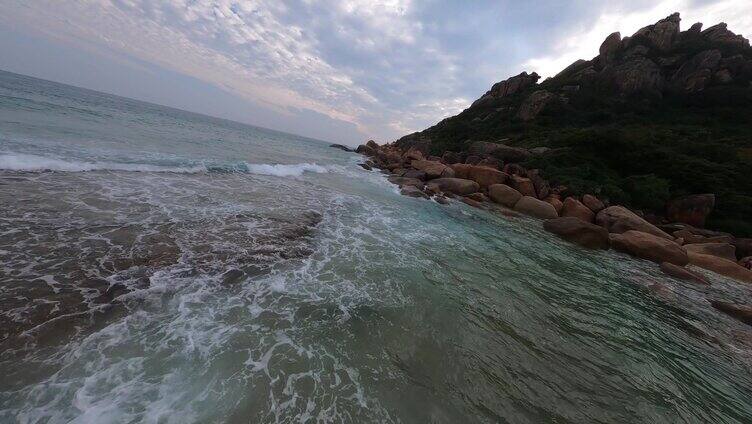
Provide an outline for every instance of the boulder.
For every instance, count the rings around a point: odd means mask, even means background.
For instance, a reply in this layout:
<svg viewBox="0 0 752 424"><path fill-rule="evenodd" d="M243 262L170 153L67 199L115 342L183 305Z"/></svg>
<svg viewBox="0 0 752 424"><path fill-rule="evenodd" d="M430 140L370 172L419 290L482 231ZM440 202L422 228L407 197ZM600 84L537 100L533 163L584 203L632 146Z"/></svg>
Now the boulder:
<svg viewBox="0 0 752 424"><path fill-rule="evenodd" d="M492 201L507 207L513 208L523 195L516 190L504 184L495 184L488 187L488 193L489 196Z"/></svg>
<svg viewBox="0 0 752 424"><path fill-rule="evenodd" d="M414 149L410 149L404 153L403 158L405 161L409 162L415 160L423 160L424 158L423 154L421 151Z"/></svg>
<svg viewBox="0 0 752 424"><path fill-rule="evenodd" d="M377 150L367 145L359 145L356 149L356 153L362 154L370 157L375 156Z"/></svg>
<svg viewBox="0 0 752 424"><path fill-rule="evenodd" d="M736 249L733 245L725 243L698 243L694 244L686 244L684 247L687 252L692 252L716 256L735 262L737 260L736 255Z"/></svg>
<svg viewBox="0 0 752 424"><path fill-rule="evenodd" d="M546 90L538 90L529 95L522 103L517 113L518 118L523 121L529 121L533 119L550 103L558 96Z"/></svg>
<svg viewBox="0 0 752 424"><path fill-rule="evenodd" d="M660 269L665 273L670 276L683 280L705 285L710 285L710 282L703 275L693 272L682 266L680 266L667 262L662 262L660 265Z"/></svg>
<svg viewBox="0 0 752 424"><path fill-rule="evenodd" d="M605 208L605 206L603 202L594 196L589 194L585 194L582 198L582 203L590 209L595 213L597 213Z"/></svg>
<svg viewBox="0 0 752 424"><path fill-rule="evenodd" d="M469 179L475 181L480 185L481 189L485 189L491 185L496 184L501 184L505 183L507 179L507 175L499 170L483 166L466 164L455 164L451 166L457 178Z"/></svg>
<svg viewBox="0 0 752 424"><path fill-rule="evenodd" d="M681 246L672 241L666 239L652 234L633 230L629 230L620 234L610 234L611 246L617 250L644 259L650 260L657 263L666 262L682 266L686 265L689 261L688 255Z"/></svg>
<svg viewBox="0 0 752 424"><path fill-rule="evenodd" d="M415 178L403 177L393 176L388 178L388 181L400 187L411 186L417 187L422 189L424 185L423 181Z"/></svg>
<svg viewBox="0 0 752 424"><path fill-rule="evenodd" d="M585 222L578 218L572 217L562 217L560 218L550 219L545 221L543 226L545 230L555 234L563 239L587 248L596 249L608 249L610 244L608 232L604 228L591 223Z"/></svg>
<svg viewBox="0 0 752 424"><path fill-rule="evenodd" d="M500 169L502 164L500 160L496 158L492 157L486 157L481 160L477 165L479 166L496 169Z"/></svg>
<svg viewBox="0 0 752 424"><path fill-rule="evenodd" d="M727 23L719 23L719 24L712 26L701 32L702 36L713 42L743 46L749 46L749 41L741 35L738 35L727 29Z"/></svg>
<svg viewBox="0 0 752 424"><path fill-rule="evenodd" d="M373 140L368 140L365 145L368 147L372 148L370 149L378 150L380 146Z"/></svg>
<svg viewBox="0 0 752 424"><path fill-rule="evenodd" d="M678 40L680 32L680 17L679 13L675 13L651 25L643 28L637 31L632 37L632 39L638 39L642 38L648 40L650 44L661 51L668 51Z"/></svg>
<svg viewBox="0 0 752 424"><path fill-rule="evenodd" d="M484 194L480 192L475 192L477 193L472 193L463 197L471 199L477 202L487 202L488 198Z"/></svg>
<svg viewBox="0 0 752 424"><path fill-rule="evenodd" d="M558 196L559 195L550 195L544 199L542 199L546 202L551 204L555 209L560 216L561 216L561 211L563 207L563 203Z"/></svg>
<svg viewBox="0 0 752 424"><path fill-rule="evenodd" d="M463 196L479 191L479 184L470 180L458 178L439 178L430 181L428 186L434 186L439 190L446 193L451 193Z"/></svg>
<svg viewBox="0 0 752 424"><path fill-rule="evenodd" d="M421 180L425 180L427 177L425 172L414 169L409 169L411 170L406 170L406 171L402 176L406 177L407 178L412 178Z"/></svg>
<svg viewBox="0 0 752 424"><path fill-rule="evenodd" d="M372 166L368 163L360 163L357 165L368 171L370 171L372 170Z"/></svg>
<svg viewBox="0 0 752 424"><path fill-rule="evenodd" d="M500 98L512 95L529 87L535 85L540 78L540 76L534 72L530 74L523 72L518 75L497 83L492 86L490 90L472 104L475 105L493 98Z"/></svg>
<svg viewBox="0 0 752 424"><path fill-rule="evenodd" d="M472 207L478 208L481 209L483 208L483 204L480 202L470 197L462 197L460 200L464 203Z"/></svg>
<svg viewBox="0 0 752 424"><path fill-rule="evenodd" d="M744 282L752 283L752 271L751 271L740 266L735 262L716 256L693 252L688 252L689 259L692 264L701 268L706 269L736 280Z"/></svg>
<svg viewBox="0 0 752 424"><path fill-rule="evenodd" d="M599 49L599 54L603 64L609 63L614 57L622 45L620 32L615 32L611 34L604 40Z"/></svg>
<svg viewBox="0 0 752 424"><path fill-rule="evenodd" d="M732 303L715 300L710 300L711 305L716 309L743 322L747 324L752 325L752 306L736 304Z"/></svg>
<svg viewBox="0 0 752 424"><path fill-rule="evenodd" d="M610 233L622 233L630 230L634 230L654 235L671 241L674 238L637 215L633 212L622 206L610 206L597 213L595 220L596 224L600 225L607 229Z"/></svg>
<svg viewBox="0 0 752 424"><path fill-rule="evenodd" d="M714 73L718 68L722 55L720 51L716 49L702 51L698 53L689 60L685 61L682 65L671 77L673 84L687 92L694 92L703 90L711 80Z"/></svg>
<svg viewBox="0 0 752 424"><path fill-rule="evenodd" d="M688 230L685 229L681 230L675 231L671 234L676 238L680 238L684 240L684 244L705 243L707 239L706 237L694 234Z"/></svg>
<svg viewBox="0 0 752 424"><path fill-rule="evenodd" d="M669 221L685 223L700 228L704 227L707 216L711 213L715 204L715 198L714 194L697 194L674 199L668 202L666 209L666 216Z"/></svg>
<svg viewBox="0 0 752 424"><path fill-rule="evenodd" d="M514 205L514 210L540 219L548 219L557 218L558 216L554 207L548 203L531 196L524 196Z"/></svg>
<svg viewBox="0 0 752 424"><path fill-rule="evenodd" d="M532 182L538 199L545 199L550 193L550 188L549 184L540 174L540 170L537 169L527 170L526 175Z"/></svg>
<svg viewBox="0 0 752 424"><path fill-rule="evenodd" d="M420 160L413 160L410 165L417 170L425 173L427 179L430 179L442 177L448 177L450 178L454 176L454 171L450 167L446 165L436 161Z"/></svg>
<svg viewBox="0 0 752 424"><path fill-rule="evenodd" d="M613 67L613 81L620 93L627 94L631 94L641 92L656 92L661 90L664 84L664 79L659 68L651 59L641 56L636 56Z"/></svg>
<svg viewBox="0 0 752 424"><path fill-rule="evenodd" d="M590 223L594 222L595 215L593 211L589 208L576 199L572 197L568 197L563 201L563 206L561 210L561 216L566 217L572 217L577 218L585 222Z"/></svg>
<svg viewBox="0 0 752 424"><path fill-rule="evenodd" d="M529 178L521 177L516 175L512 175L509 181L511 186L519 192L524 196L537 197L537 194L533 182Z"/></svg>

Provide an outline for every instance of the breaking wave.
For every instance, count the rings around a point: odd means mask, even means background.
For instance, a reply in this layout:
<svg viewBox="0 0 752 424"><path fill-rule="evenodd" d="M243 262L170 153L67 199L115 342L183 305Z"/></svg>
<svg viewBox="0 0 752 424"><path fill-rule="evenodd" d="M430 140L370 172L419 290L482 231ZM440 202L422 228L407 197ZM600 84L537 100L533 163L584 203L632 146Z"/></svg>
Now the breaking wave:
<svg viewBox="0 0 752 424"><path fill-rule="evenodd" d="M12 154L0 154L0 170L35 172L53 171L66 172L109 171L144 172L194 173L246 173L284 177L297 177L306 172L317 173L329 173L329 168L312 163L286 164L252 164L244 162L232 165L217 165L197 164L186 166L174 166L103 161L99 162L91 162L51 158L35 155L10 153Z"/></svg>

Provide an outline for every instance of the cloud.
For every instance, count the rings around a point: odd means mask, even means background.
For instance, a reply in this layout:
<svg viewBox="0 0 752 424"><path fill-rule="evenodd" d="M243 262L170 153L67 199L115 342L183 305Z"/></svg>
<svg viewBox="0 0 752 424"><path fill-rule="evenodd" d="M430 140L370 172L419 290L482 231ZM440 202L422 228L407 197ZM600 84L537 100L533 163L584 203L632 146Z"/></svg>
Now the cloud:
<svg viewBox="0 0 752 424"><path fill-rule="evenodd" d="M0 3L0 20L81 48L152 64L202 81L308 125L319 115L322 125L353 126L365 137L389 140L427 126L461 111L495 82L526 69L551 76L578 58L592 58L606 35L618 29L624 36L679 9L685 22L704 18L707 24L726 19L732 30L748 34L752 25L752 3L726 0L634 0L628 3L612 0L595 3L589 0L520 2L511 0L446 1L430 0L161 0L92 0L85 2L50 0L5 0Z"/></svg>
<svg viewBox="0 0 752 424"><path fill-rule="evenodd" d="M600 45L607 36L616 31L621 32L622 37L634 34L639 29L657 21L677 11L682 11L682 31L695 22L703 22L710 25L723 21L729 24L730 29L738 33L749 34L752 30L752 2L741 2L734 0L715 1L709 0L663 0L645 9L631 10L610 9L599 16L593 24L583 28L577 28L570 34L556 42L554 52L548 55L531 58L522 65L527 69L538 72L543 77L553 76L564 68L578 59L590 59L597 55Z"/></svg>

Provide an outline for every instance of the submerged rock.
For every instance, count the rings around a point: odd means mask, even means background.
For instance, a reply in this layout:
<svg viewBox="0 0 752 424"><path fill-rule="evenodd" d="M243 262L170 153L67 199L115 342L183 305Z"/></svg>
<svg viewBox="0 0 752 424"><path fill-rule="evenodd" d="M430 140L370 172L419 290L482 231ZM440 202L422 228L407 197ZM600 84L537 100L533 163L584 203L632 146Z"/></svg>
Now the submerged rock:
<svg viewBox="0 0 752 424"><path fill-rule="evenodd" d="M575 217L563 217L559 218L551 219L545 221L543 226L545 230L555 234L563 239L587 248L594 249L608 249L610 244L609 235L607 231L602 227L584 221Z"/></svg>
<svg viewBox="0 0 752 424"><path fill-rule="evenodd" d="M686 265L689 261L689 257L682 247L672 241L657 236L652 234L633 230L630 230L623 233L610 235L611 245L616 250L644 259L650 260L657 263L666 262L682 266Z"/></svg>
<svg viewBox="0 0 752 424"><path fill-rule="evenodd" d="M342 150L346 152L351 152L355 151L351 148L341 144L332 144L328 147L339 149Z"/></svg>

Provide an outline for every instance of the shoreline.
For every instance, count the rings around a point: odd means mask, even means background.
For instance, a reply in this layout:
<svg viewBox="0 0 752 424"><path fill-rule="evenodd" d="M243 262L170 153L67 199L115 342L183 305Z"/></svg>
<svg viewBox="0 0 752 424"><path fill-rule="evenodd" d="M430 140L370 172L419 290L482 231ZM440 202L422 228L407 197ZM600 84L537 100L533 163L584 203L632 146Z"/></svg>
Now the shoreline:
<svg viewBox="0 0 752 424"><path fill-rule="evenodd" d="M642 260L654 262L665 275L702 286L711 286L711 282L706 276L691 268L698 268L743 285L752 284L752 239L737 238L730 234L696 227L682 222L651 223L637 212L620 205L612 205L588 193L582 197L568 196L566 187L552 185L540 175L540 170L527 170L514 162L503 164L491 155L481 158L475 157L462 164L458 154L447 152L441 157L425 155L422 151L413 148L403 149L391 144L378 145L373 139L353 150L366 159L358 165L368 171L377 169L386 175L388 181L399 187L402 195L446 204L453 200L506 217L528 216L542 220L544 230L566 241L588 249L614 250ZM706 301L718 311L752 326L752 303L737 303L706 297ZM690 201L680 199L673 204L688 204L683 210L679 205L677 214L697 218L697 206ZM714 195L695 195L703 203L701 221L713 210L707 206L707 199ZM650 288L654 291L661 291L662 287Z"/></svg>

